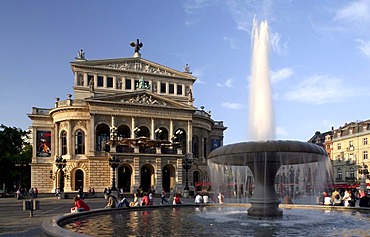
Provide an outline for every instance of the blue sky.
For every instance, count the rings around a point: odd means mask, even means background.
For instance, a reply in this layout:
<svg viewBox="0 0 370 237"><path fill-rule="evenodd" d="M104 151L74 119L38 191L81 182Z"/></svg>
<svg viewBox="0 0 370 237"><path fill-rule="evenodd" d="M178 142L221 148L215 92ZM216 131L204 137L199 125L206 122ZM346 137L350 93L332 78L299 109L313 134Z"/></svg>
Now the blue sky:
<svg viewBox="0 0 370 237"><path fill-rule="evenodd" d="M366 0L320 0L278 0L192 0L176 1L172 0L100 1L95 0L75 1L24 1L13 0L0 2L0 79L1 83L0 104L0 123L25 129L32 124L26 115L33 107L52 108L55 96L65 100L67 94L72 92L73 75L69 64L81 48L85 51L87 59L97 59L131 57L134 51L128 44L138 38L145 44L141 51L143 58L180 70L188 63L194 76L199 77L194 87L195 104L198 108L203 105L207 111L212 111L213 120L222 120L228 128L225 133L224 144L248 140L247 118L248 108L248 78L250 71L252 21L254 16L260 21L267 20L269 24L271 42L270 65L275 112L276 138L306 141L318 130L324 132L342 125L347 122L370 119L368 108L370 81L370 1Z"/></svg>

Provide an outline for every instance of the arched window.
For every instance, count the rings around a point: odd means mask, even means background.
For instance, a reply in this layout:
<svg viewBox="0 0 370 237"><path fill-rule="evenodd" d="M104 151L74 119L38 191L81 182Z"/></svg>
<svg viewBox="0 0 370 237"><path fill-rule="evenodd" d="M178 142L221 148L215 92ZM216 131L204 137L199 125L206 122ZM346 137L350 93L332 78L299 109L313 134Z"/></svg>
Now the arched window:
<svg viewBox="0 0 370 237"><path fill-rule="evenodd" d="M193 157L195 158L199 158L199 140L197 136L194 136L192 141L192 145Z"/></svg>
<svg viewBox="0 0 370 237"><path fill-rule="evenodd" d="M85 145L84 132L80 130L77 130L75 134L75 154L84 154L85 152Z"/></svg>
<svg viewBox="0 0 370 237"><path fill-rule="evenodd" d="M61 136L61 155L66 155L67 153L67 133L66 131L62 131Z"/></svg>
<svg viewBox="0 0 370 237"><path fill-rule="evenodd" d="M104 124L101 124L97 126L96 131L96 150L99 151L105 151L109 150L109 146L105 144L109 141L110 137L109 138L110 133L110 129L108 125Z"/></svg>

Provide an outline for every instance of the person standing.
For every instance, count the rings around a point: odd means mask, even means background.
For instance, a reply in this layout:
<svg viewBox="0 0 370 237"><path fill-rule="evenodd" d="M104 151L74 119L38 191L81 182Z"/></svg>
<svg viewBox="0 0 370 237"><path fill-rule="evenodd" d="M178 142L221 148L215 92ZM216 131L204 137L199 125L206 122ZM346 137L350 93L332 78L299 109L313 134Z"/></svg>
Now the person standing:
<svg viewBox="0 0 370 237"><path fill-rule="evenodd" d="M349 205L350 207L351 197L351 192L348 188L345 192L344 197L343 195L344 206L348 207Z"/></svg>
<svg viewBox="0 0 370 237"><path fill-rule="evenodd" d="M162 189L161 196L161 205L163 205L165 201L166 205L168 202L168 200L166 198L166 194L164 189Z"/></svg>
<svg viewBox="0 0 370 237"><path fill-rule="evenodd" d="M203 203L203 199L201 195L198 193L195 198L194 202L196 203L194 204L199 204Z"/></svg>
<svg viewBox="0 0 370 237"><path fill-rule="evenodd" d="M220 204L223 204L224 202L224 197L221 192L220 194L219 192L218 199Z"/></svg>

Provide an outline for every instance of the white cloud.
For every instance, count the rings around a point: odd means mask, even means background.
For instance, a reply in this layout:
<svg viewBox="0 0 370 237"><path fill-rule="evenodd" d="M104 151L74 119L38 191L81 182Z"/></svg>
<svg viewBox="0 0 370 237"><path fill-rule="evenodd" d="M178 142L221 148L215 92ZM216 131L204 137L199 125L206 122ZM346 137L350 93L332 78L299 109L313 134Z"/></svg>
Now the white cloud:
<svg viewBox="0 0 370 237"><path fill-rule="evenodd" d="M233 81L232 79L228 79L223 83L217 83L216 85L219 87L226 87L231 88L235 87L233 85Z"/></svg>
<svg viewBox="0 0 370 237"><path fill-rule="evenodd" d="M283 45L280 41L281 37L279 33L271 33L270 31L270 42L272 50L276 52L276 53L280 55L284 55L287 54L288 48L288 42L285 42Z"/></svg>
<svg viewBox="0 0 370 237"><path fill-rule="evenodd" d="M244 107L244 105L237 103L223 102L221 105L222 108L231 109L243 109Z"/></svg>
<svg viewBox="0 0 370 237"><path fill-rule="evenodd" d="M359 22L363 23L363 21L370 21L370 1L366 0L359 0L350 3L343 8L337 11L334 19L337 20L342 20L346 21Z"/></svg>
<svg viewBox="0 0 370 237"><path fill-rule="evenodd" d="M212 4L212 1L208 0L188 0L183 4L184 10L187 14L191 15L193 14L200 9L206 7L211 4Z"/></svg>
<svg viewBox="0 0 370 237"><path fill-rule="evenodd" d="M275 132L278 137L283 137L281 138L288 137L289 133L282 127L278 127L278 125L275 129Z"/></svg>
<svg viewBox="0 0 370 237"><path fill-rule="evenodd" d="M294 74L293 70L290 68L284 68L277 71L271 71L271 79L272 83L275 83L286 79L290 77Z"/></svg>
<svg viewBox="0 0 370 237"><path fill-rule="evenodd" d="M239 42L233 38L230 38L225 36L223 39L230 47L231 48L237 50L244 50L244 48L240 46L243 44L239 41Z"/></svg>
<svg viewBox="0 0 370 237"><path fill-rule="evenodd" d="M329 75L317 75L309 78L300 83L296 89L292 91L285 93L284 98L295 101L311 104L322 104L329 103L340 102L347 98L363 94L366 89L362 89L348 86L343 84L342 80L338 78L327 76Z"/></svg>
<svg viewBox="0 0 370 237"><path fill-rule="evenodd" d="M274 7L274 0L261 0L257 1L249 0L227 0L226 3L231 15L233 18L238 30L249 32L252 28L252 20L254 15L258 15L258 19L273 19L273 14L272 14Z"/></svg>
<svg viewBox="0 0 370 237"><path fill-rule="evenodd" d="M359 42L360 45L358 47L366 56L370 57L370 41L366 41L359 39L355 40L358 42Z"/></svg>

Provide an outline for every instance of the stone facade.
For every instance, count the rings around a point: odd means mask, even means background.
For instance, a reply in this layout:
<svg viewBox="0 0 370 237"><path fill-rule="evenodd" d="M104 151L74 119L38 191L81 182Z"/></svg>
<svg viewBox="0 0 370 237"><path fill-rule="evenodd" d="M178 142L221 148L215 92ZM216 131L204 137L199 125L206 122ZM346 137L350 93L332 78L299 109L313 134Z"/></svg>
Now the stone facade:
<svg viewBox="0 0 370 237"><path fill-rule="evenodd" d="M358 171L365 166L370 167L369 153L370 147L370 120L364 121L347 123L336 129L333 128L332 149L332 154L333 174L336 187L359 187L361 182L361 175ZM366 178L367 186L370 187L369 180Z"/></svg>
<svg viewBox="0 0 370 237"><path fill-rule="evenodd" d="M40 192L54 192L58 187L66 191L76 191L81 188L86 192L92 186L96 192L101 192L107 187L115 186L129 193L135 192L140 185L144 189L154 189L159 191L163 188L168 191L172 188L179 190L184 189L186 173L183 167L184 156L191 157L193 167L188 171L189 185L207 179L207 156L214 149L223 145L223 133L226 128L221 121L214 121L209 112L194 107L193 86L196 79L191 73L187 64L182 72L142 58L137 51L133 57L101 60L87 60L81 51L75 62L70 63L74 75L73 82L73 94L68 94L65 100L55 99L54 108L33 108L32 113L28 115L32 122L33 157L31 167L31 185L38 188ZM113 159L118 159L116 169L114 167ZM66 161L60 166L62 159Z"/></svg>

